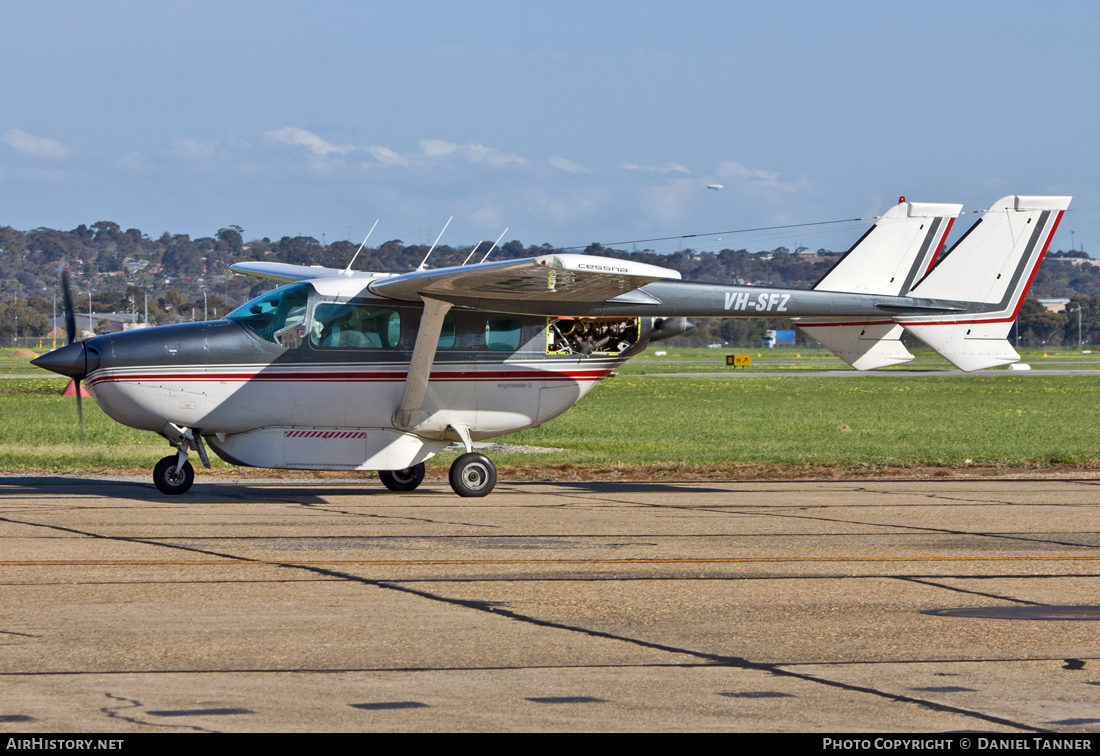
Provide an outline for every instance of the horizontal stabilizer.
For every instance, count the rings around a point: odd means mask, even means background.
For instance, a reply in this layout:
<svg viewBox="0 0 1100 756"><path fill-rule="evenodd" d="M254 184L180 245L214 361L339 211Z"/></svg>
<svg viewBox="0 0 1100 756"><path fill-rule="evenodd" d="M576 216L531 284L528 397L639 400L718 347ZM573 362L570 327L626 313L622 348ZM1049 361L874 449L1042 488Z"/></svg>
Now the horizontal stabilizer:
<svg viewBox="0 0 1100 756"><path fill-rule="evenodd" d="M904 330L891 322L850 325L822 321L810 322L798 323L800 328L854 368L858 370L868 370L911 361L914 357L899 340Z"/></svg>
<svg viewBox="0 0 1100 756"><path fill-rule="evenodd" d="M1011 327L1011 322L994 327L980 327L969 325L943 325L905 326L907 330L958 368L964 371L973 371L1015 363L1020 360L1020 356L1006 338ZM973 338L979 330L990 336L995 329L1003 332L1000 338Z"/></svg>

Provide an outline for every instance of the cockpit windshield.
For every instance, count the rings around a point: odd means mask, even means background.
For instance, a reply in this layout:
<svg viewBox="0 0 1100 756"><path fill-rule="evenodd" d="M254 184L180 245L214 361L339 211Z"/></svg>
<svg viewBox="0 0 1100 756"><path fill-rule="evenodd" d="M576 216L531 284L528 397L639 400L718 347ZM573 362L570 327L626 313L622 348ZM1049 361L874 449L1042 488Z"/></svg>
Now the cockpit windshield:
<svg viewBox="0 0 1100 756"><path fill-rule="evenodd" d="M304 333L298 327L304 325L309 289L308 284L295 284L282 287L247 303L227 315L228 318L241 324L263 339L289 348L300 347Z"/></svg>

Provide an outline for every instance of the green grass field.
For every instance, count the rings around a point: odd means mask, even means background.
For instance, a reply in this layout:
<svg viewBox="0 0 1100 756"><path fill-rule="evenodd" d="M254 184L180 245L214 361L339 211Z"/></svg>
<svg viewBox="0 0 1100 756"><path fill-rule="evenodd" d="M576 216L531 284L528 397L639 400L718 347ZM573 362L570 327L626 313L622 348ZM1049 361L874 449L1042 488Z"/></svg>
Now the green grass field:
<svg viewBox="0 0 1100 756"><path fill-rule="evenodd" d="M541 454L494 454L493 459L502 468L558 474L562 469L650 470L659 475L686 473L713 474L747 465L851 467L860 465L903 467L979 465L1027 467L1100 465L1100 376L944 376L853 378L781 376L753 376L734 378L658 378L622 375L605 381L568 413L541 427L497 439L501 442L563 448L567 451ZM57 396L66 383L60 379L0 380L0 391L10 384L27 384L22 390L52 393L0 393L0 471L148 468L170 451L166 442L153 434L135 431L112 422L90 401L84 401L88 442L80 444L74 399ZM450 452L428 462L438 473L456 456Z"/></svg>
<svg viewBox="0 0 1100 756"><path fill-rule="evenodd" d="M705 348L674 348L657 343L648 347L643 353L633 358L618 371L623 375L634 375L658 373L710 373L714 372L749 373L797 373L811 371L851 369L850 367L826 349L817 346L810 348L751 349L727 347L713 349ZM1033 370L1066 369L1100 369L1100 354L1086 346L1081 349L1020 349L1021 361L1030 364ZM916 370L953 369L953 366L933 351L912 349L914 360L884 370ZM727 355L748 355L753 363L747 368L734 368L725 364Z"/></svg>

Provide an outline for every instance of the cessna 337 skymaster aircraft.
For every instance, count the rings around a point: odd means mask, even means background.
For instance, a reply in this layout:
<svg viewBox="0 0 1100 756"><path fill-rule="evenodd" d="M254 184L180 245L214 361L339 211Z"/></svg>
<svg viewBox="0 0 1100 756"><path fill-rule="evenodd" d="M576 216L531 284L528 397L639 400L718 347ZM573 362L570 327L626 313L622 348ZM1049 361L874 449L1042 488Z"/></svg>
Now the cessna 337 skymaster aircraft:
<svg viewBox="0 0 1100 756"><path fill-rule="evenodd" d="M231 464L282 469L376 470L389 490L414 490L424 477L424 461L457 440L466 448L450 469L451 487L461 496L486 496L497 481L493 462L473 449L473 442L540 425L566 411L618 366L653 342L688 331L687 317L786 316L856 369L869 370L914 359L899 340L906 330L963 370L971 371L1019 361L1006 337L1071 197L1008 196L999 201L944 255L940 251L961 206L902 202L887 211L811 291L685 282L675 270L589 255L563 254L390 274L257 262L235 264L234 271L288 282L214 322L178 324L98 336L77 342L67 279L64 288L70 343L33 361L37 366L83 381L102 410L118 422L164 436L177 451L156 465L154 483L165 494L183 494L194 482L189 450L209 466L206 445Z"/></svg>

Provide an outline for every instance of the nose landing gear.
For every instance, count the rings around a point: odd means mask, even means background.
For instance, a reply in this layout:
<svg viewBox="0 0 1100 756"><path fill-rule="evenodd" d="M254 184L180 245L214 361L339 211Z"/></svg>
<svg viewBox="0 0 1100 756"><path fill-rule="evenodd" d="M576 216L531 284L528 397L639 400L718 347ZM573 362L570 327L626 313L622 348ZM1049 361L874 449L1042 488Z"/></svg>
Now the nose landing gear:
<svg viewBox="0 0 1100 756"><path fill-rule="evenodd" d="M194 470L189 461L184 461L180 466L178 456L174 455L163 458L158 462L154 469L153 476L154 483L159 491L167 495L179 495L185 493L193 484L195 475Z"/></svg>
<svg viewBox="0 0 1100 756"><path fill-rule="evenodd" d="M197 451L204 466L210 468L209 460L200 434L189 428L184 428L168 422L162 433L179 452L175 455L166 457L159 461L154 469L153 476L154 483L158 490L167 495L180 495L186 493L194 483L194 470L188 459L188 450L193 449Z"/></svg>

